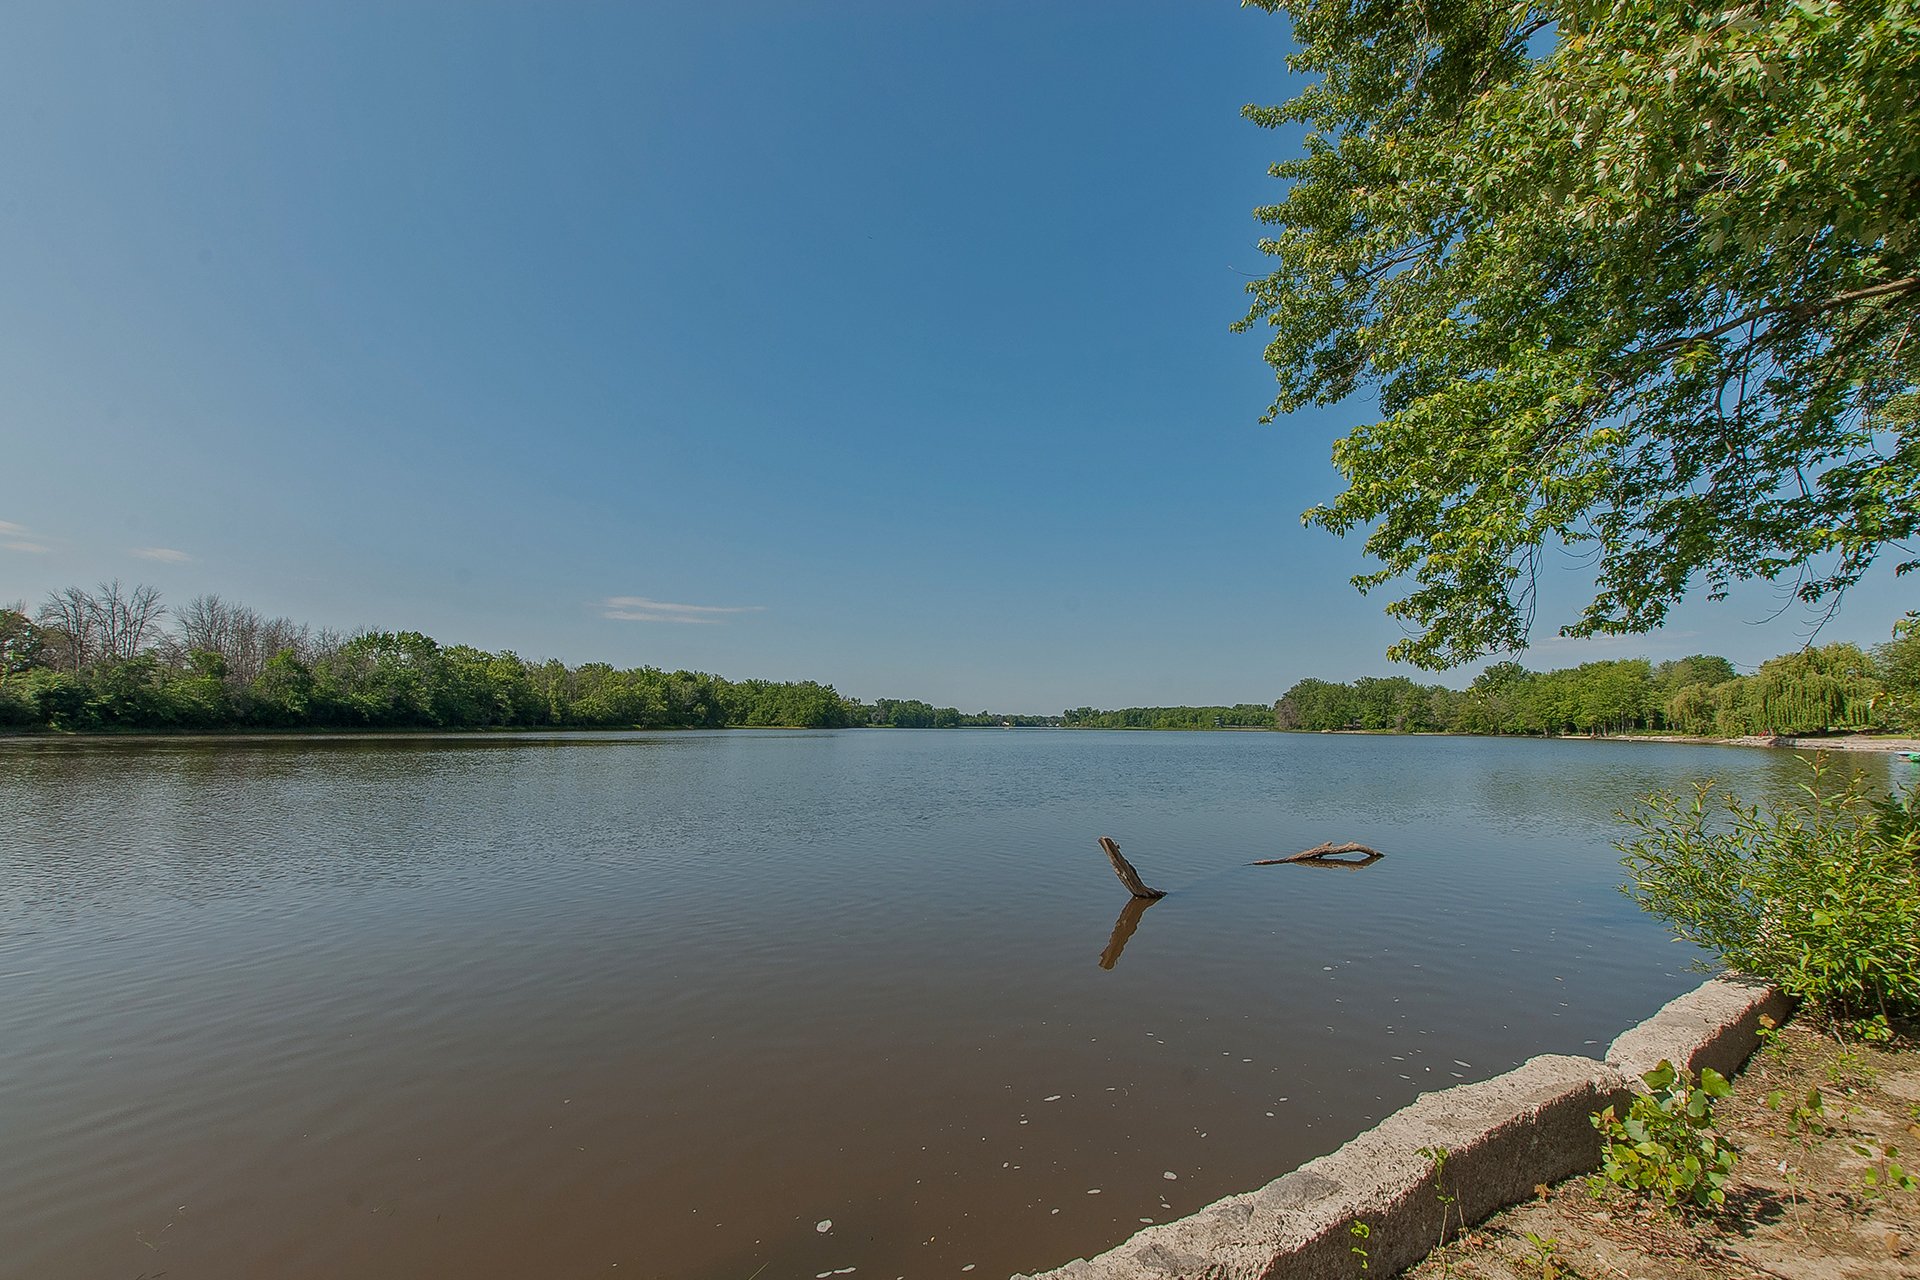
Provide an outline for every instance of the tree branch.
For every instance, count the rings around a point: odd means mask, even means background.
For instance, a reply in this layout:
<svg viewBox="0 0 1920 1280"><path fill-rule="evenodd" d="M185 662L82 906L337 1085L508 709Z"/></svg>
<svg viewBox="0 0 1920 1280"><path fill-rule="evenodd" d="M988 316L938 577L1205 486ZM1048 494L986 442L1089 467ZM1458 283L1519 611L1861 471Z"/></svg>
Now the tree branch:
<svg viewBox="0 0 1920 1280"><path fill-rule="evenodd" d="M1911 276L1843 293L1821 302L1784 304L1757 308L1708 330L1666 341L1636 353L1640 355L1656 355L1722 336L1727 333L1773 315L1785 315L1795 319L1803 319L1852 303L1879 297L1920 290L1920 276Z"/></svg>

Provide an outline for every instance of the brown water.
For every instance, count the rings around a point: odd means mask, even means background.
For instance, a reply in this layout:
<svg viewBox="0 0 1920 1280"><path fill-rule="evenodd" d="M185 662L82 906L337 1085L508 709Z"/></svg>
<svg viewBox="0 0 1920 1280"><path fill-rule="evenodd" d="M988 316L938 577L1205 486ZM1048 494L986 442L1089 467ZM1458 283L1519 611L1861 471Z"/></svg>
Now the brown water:
<svg viewBox="0 0 1920 1280"><path fill-rule="evenodd" d="M852 732L0 744L0 1275L27 1277L751 1277L1003 1275L1084 1255L1327 1151L1423 1090L1489 1076L1537 1052L1590 1050L1694 981L1686 954L1619 896L1612 812L1639 791L1715 772L1758 794L1798 781L1785 753L1657 745L1214 734ZM1243 865L1331 838L1362 839L1390 855L1364 872ZM1094 840L1112 834L1167 899L1131 913Z"/></svg>

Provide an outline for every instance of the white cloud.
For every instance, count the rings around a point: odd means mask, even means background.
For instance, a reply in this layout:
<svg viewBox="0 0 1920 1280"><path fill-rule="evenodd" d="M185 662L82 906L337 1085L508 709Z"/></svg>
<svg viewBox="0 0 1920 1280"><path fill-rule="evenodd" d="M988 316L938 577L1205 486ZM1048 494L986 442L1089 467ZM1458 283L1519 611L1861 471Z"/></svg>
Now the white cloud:
<svg viewBox="0 0 1920 1280"><path fill-rule="evenodd" d="M720 624L729 615L764 611L764 606L720 606L687 604L659 601L639 596L613 596L600 602L601 616L611 620L706 625Z"/></svg>
<svg viewBox="0 0 1920 1280"><path fill-rule="evenodd" d="M132 548L132 554L140 558L167 563L183 563L191 561L192 557L183 551L161 547Z"/></svg>
<svg viewBox="0 0 1920 1280"><path fill-rule="evenodd" d="M29 541L9 541L0 544L5 549L18 552L33 554L45 554L51 549L44 545ZM14 532L15 528L0 522L0 532Z"/></svg>
<svg viewBox="0 0 1920 1280"><path fill-rule="evenodd" d="M25 535L29 532L25 527L8 521L0 520L0 535L11 535L18 536Z"/></svg>
<svg viewBox="0 0 1920 1280"><path fill-rule="evenodd" d="M719 618L674 614L655 613L637 610L603 610L602 617L613 620L704 625L717 625L723 620Z"/></svg>

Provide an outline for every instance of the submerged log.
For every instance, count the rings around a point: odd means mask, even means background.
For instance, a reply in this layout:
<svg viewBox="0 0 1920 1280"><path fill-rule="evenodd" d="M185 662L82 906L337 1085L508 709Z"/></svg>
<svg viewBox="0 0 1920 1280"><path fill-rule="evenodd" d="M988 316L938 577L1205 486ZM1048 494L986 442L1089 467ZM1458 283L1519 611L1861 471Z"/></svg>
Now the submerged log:
<svg viewBox="0 0 1920 1280"><path fill-rule="evenodd" d="M1292 863L1357 867L1369 865L1383 857L1382 853L1368 846L1354 842L1336 844L1328 842L1295 854L1280 858L1257 860L1249 865L1259 866ZM1358 853L1365 856L1356 859L1342 856Z"/></svg>
<svg viewBox="0 0 1920 1280"><path fill-rule="evenodd" d="M1145 884L1129 861L1123 857L1116 842L1104 836L1099 838L1100 846L1109 858L1117 877L1135 898L1157 899L1165 896L1165 892L1150 887Z"/></svg>

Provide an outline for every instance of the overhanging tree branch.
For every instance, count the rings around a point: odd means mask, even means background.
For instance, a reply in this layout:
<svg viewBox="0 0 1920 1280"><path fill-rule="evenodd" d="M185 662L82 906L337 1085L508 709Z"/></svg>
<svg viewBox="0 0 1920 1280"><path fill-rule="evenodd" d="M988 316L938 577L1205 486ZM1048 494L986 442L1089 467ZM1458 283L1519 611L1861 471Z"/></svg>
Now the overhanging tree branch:
<svg viewBox="0 0 1920 1280"><path fill-rule="evenodd" d="M1821 302L1777 304L1756 308L1705 331L1667 340L1632 354L1641 356L1661 354L1718 338L1741 327L1778 315L1784 315L1796 320L1804 320L1856 302L1920 290L1920 276L1911 276L1839 294Z"/></svg>

